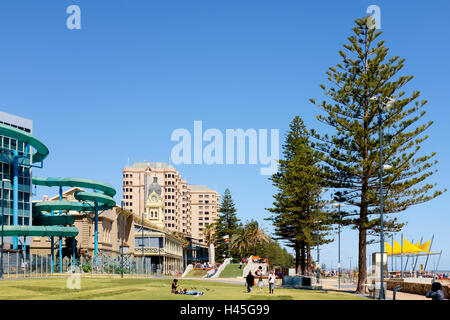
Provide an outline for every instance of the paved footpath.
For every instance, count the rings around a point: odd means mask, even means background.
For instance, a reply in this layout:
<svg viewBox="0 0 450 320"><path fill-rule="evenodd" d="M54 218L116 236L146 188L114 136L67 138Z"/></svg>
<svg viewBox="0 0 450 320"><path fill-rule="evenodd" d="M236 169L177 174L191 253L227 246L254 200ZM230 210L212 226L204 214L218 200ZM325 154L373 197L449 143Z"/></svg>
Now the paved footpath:
<svg viewBox="0 0 450 320"><path fill-rule="evenodd" d="M340 291L353 292L356 290L356 285L351 284L347 283L341 283L341 289L338 288L338 279L321 279L323 289ZM396 292L396 300L431 300L422 295L400 292ZM393 300L393 290L386 290L386 300Z"/></svg>

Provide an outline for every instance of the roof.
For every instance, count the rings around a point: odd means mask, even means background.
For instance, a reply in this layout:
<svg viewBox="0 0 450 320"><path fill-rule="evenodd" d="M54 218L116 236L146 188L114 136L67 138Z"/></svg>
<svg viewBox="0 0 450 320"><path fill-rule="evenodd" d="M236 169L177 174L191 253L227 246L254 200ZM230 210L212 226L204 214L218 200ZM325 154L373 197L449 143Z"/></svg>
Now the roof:
<svg viewBox="0 0 450 320"><path fill-rule="evenodd" d="M133 168L140 169L149 167L152 168L172 168L169 166L164 162L136 162L130 167L129 165L128 168Z"/></svg>
<svg viewBox="0 0 450 320"><path fill-rule="evenodd" d="M205 185L192 185L188 184L188 188L193 191L213 191L213 192L215 191L211 189Z"/></svg>

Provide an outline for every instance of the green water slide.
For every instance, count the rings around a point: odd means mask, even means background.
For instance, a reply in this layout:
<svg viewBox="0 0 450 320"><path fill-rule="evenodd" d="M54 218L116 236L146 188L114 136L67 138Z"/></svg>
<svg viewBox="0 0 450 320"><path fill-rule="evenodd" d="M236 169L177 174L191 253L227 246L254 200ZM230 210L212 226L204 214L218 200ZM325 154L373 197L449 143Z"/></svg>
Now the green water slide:
<svg viewBox="0 0 450 320"><path fill-rule="evenodd" d="M58 186L59 187L71 187L88 188L101 191L103 192L111 198L116 194L116 190L111 185L93 180L77 178L49 178L33 177L32 184L36 185L52 187Z"/></svg>
<svg viewBox="0 0 450 320"><path fill-rule="evenodd" d="M0 134L11 138L19 140L28 144L33 147L36 151L32 156L32 163L40 162L48 156L49 152L48 148L39 140L28 133L24 131L4 124L0 124Z"/></svg>
<svg viewBox="0 0 450 320"><path fill-rule="evenodd" d="M73 237L79 234L76 227L71 226L74 222L74 217L69 215L54 215L48 213L56 211L66 211L95 212L96 233L95 237L96 249L97 255L97 234L98 212L115 206L115 202L113 198L116 193L115 189L111 185L104 183L92 180L76 178L42 178L36 177L32 179L32 184L36 185L52 187L60 187L60 196L62 192L62 187L73 187L93 189L96 192L82 191L75 192L75 199L78 201L44 201L33 204L33 226L4 226L3 236L30 236ZM49 154L48 148L39 140L30 134L22 130L0 123L0 135L12 138L25 143L34 149L31 159L32 163L42 162ZM14 195L17 191L16 184L14 187ZM15 154L14 159L18 159ZM16 172L14 178L17 179Z"/></svg>
<svg viewBox="0 0 450 320"><path fill-rule="evenodd" d="M47 226L4 226L4 236L36 236L40 237L44 236L65 237L74 237L78 235L78 229L75 227L48 226Z"/></svg>
<svg viewBox="0 0 450 320"><path fill-rule="evenodd" d="M75 194L75 199L79 201L44 201L33 204L33 209L36 213L56 211L76 211L83 212L95 210L95 204L96 202L99 210L105 210L115 206L115 202L112 197L116 194L116 190L111 185L93 180L76 178L47 178L33 177L32 184L37 185L51 187L69 187L90 188L101 192L77 191Z"/></svg>

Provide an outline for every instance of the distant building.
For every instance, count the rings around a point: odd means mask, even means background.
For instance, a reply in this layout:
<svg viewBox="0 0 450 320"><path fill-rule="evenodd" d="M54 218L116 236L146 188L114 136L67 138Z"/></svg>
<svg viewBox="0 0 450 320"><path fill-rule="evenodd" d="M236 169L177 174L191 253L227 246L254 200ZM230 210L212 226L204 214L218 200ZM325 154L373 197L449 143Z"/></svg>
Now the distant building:
<svg viewBox="0 0 450 320"><path fill-rule="evenodd" d="M180 173L173 168L162 162L137 162L132 165L123 169L123 196L126 209L139 215L146 211L147 218L155 222L159 223L163 222L166 228L171 232L179 232L184 234L188 238L192 238L194 243L200 244L204 244L203 228L217 219L220 202L220 195L215 191L203 185L188 185L186 181L182 179ZM157 222L150 212L150 216L147 214L149 206L154 206L151 193L154 192L154 188L158 188L156 193L163 201L161 206L152 207L154 212L162 210L164 216L158 215Z"/></svg>
<svg viewBox="0 0 450 320"><path fill-rule="evenodd" d="M202 233L205 227L217 220L220 206L220 194L204 185L188 185L188 189L190 190L190 196L191 219L192 223L191 234L192 238L196 239L200 243L205 243L204 237Z"/></svg>

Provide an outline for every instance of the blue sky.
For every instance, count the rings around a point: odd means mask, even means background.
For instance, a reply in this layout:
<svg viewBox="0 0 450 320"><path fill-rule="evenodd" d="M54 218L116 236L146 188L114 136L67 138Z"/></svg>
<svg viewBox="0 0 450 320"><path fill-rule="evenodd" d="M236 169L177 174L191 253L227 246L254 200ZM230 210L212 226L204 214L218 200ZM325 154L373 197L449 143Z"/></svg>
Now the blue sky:
<svg viewBox="0 0 450 320"><path fill-rule="evenodd" d="M406 59L404 72L416 77L408 86L408 90L420 90L423 98L429 100L426 119L435 121L422 151L437 151L439 173L431 178L442 188L448 187L450 152L445 146L449 136L448 109L450 31L447 23L450 4L447 0L427 2L421 1L319 1L308 3L297 1L199 1L151 1L49 0L43 1L3 0L0 4L0 109L34 120L34 132L51 150L44 169L33 171L38 176L70 176L96 179L113 184L119 190L115 200L120 200L122 169L129 161L169 161L170 152L175 143L170 141L171 132L180 127L193 132L193 120L202 120L204 129L216 128L225 133L225 129L279 129L282 137L294 115L300 115L308 127L322 129L315 118L319 111L308 102L309 98L323 99L319 84L326 83L325 71L339 61L338 51L350 35L354 20L365 15L368 5L375 4L381 8L382 37L392 53ZM262 219L268 216L264 208L271 206L274 189L267 177L259 174L260 165L182 165L175 166L189 183L207 185L222 193L227 187L231 190L241 220L256 218L270 231L270 223ZM434 249L444 250L440 269L450 269L450 257L447 252L450 242L448 207L449 192L437 199L409 209L397 216L408 223L403 232L408 240L427 240L435 233ZM357 261L357 235L355 231L345 230L342 235L342 263L344 267ZM81 30L67 30L66 25L66 8L73 3L81 7ZM322 247L320 260L328 266L337 264L337 243ZM51 190L39 189L39 195L50 194ZM367 252L377 250L372 245Z"/></svg>

